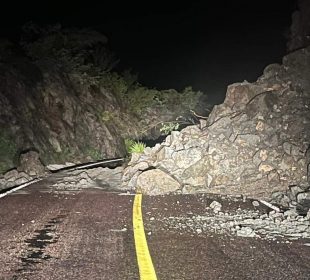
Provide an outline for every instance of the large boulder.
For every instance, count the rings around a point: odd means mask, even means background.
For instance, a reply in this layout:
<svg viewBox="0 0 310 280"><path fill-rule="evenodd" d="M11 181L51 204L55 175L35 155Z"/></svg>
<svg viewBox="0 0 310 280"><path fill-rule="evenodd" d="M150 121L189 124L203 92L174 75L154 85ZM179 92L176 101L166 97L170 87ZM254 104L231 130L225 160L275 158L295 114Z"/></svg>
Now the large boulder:
<svg viewBox="0 0 310 280"><path fill-rule="evenodd" d="M19 171L25 172L26 173L31 176L35 176L38 177L43 175L46 173L45 168L41 161L39 157L39 154L35 151L28 151L26 152L21 154L19 160L19 165L17 169Z"/></svg>
<svg viewBox="0 0 310 280"><path fill-rule="evenodd" d="M148 170L139 175L137 179L137 187L138 191L152 195L164 194L166 193L173 192L179 189L181 185L180 186L179 182L174 179L169 175L162 171L157 169L153 169L155 170Z"/></svg>
<svg viewBox="0 0 310 280"><path fill-rule="evenodd" d="M230 85L227 90L226 98L223 104L214 107L206 123L200 126L190 126L179 132L173 132L163 143L145 151L138 159L134 158L124 172L123 185L135 189L138 185L138 177L149 171L136 168L142 162L150 168L162 170L181 184L184 192L197 191L235 195L243 194L252 197L269 199L274 192L287 190L291 186L296 185L305 190L310 184L308 170L310 159L310 46L284 57L282 65L274 64L266 67L263 75L254 83L243 82ZM168 191L159 186L156 193L163 193Z"/></svg>

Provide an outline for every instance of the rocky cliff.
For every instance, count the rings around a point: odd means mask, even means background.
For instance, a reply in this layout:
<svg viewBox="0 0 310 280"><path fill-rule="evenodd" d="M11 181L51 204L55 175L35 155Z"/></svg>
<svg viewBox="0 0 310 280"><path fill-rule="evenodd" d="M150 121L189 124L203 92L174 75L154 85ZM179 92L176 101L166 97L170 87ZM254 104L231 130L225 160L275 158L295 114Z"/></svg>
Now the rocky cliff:
<svg viewBox="0 0 310 280"><path fill-rule="evenodd" d="M13 167L17 156L24 151L33 149L39 151L42 161L47 164L53 162L90 160L99 157L115 157L124 155L123 139L117 133L115 125L106 123L100 120L99 114L109 107L120 107L115 97L107 92L103 94L93 91L77 91L67 75L52 65L42 65L38 66L25 59L0 65L0 101L1 115L0 122L1 168Z"/></svg>
<svg viewBox="0 0 310 280"><path fill-rule="evenodd" d="M310 44L310 2L307 0L298 0L298 9L293 13L292 18L292 24L290 29L289 40L287 44L287 48L289 52L292 51L309 46Z"/></svg>
<svg viewBox="0 0 310 280"><path fill-rule="evenodd" d="M77 163L101 159L125 156L126 152L124 138L136 139L158 136L159 124L166 121L174 121L176 117L194 107L200 95L188 89L181 93L172 90L160 91L145 88L135 81L134 75L121 75L111 71L115 61L106 45L107 41L106 37L98 32L87 30L65 30L58 26L54 26L44 30L31 24L25 27L25 34L20 44L14 44L2 39L0 43L0 174L19 165L19 156L28 151L37 151L43 164L73 162Z"/></svg>
<svg viewBox="0 0 310 280"><path fill-rule="evenodd" d="M243 82L233 84L228 87L224 103L215 107L207 120L201 119L200 125L190 126L179 132L172 132L161 145L146 149L144 153L134 155L124 172L123 179L123 187L138 190L150 194L160 194L171 192L193 193L198 192L217 193L233 195L243 195L259 198L270 198L276 191L285 191L293 187L298 187L300 192L307 189L310 185L309 163L310 159L310 47L292 53L284 57L282 65L278 64L273 64L266 67L262 76L254 83Z"/></svg>

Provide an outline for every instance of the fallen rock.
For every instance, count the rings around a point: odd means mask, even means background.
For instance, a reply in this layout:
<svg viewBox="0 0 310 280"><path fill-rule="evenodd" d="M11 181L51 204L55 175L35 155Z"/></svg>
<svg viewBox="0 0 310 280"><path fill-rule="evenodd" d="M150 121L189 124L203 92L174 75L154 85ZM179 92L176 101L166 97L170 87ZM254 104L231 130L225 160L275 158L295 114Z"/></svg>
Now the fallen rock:
<svg viewBox="0 0 310 280"><path fill-rule="evenodd" d="M13 187L18 186L22 184L30 181L34 179L34 177L24 172L18 172L18 170L16 168L5 173L4 175L0 176L0 190L8 189Z"/></svg>
<svg viewBox="0 0 310 280"><path fill-rule="evenodd" d="M222 206L221 203L217 202L218 201L214 201L210 204L210 208L213 209L214 212L217 213L220 211L221 211Z"/></svg>
<svg viewBox="0 0 310 280"><path fill-rule="evenodd" d="M249 227L242 227L241 229L237 230L236 235L240 237L256 237L259 235L255 234L255 233L253 229Z"/></svg>
<svg viewBox="0 0 310 280"><path fill-rule="evenodd" d="M69 171L62 172L54 175L57 179L55 181L50 187L53 191L65 192L68 191L79 191L85 189L89 189L93 188L106 190L111 191L121 191L125 190L121 188L121 179L123 171L123 167L117 167L113 169L100 167L95 168Z"/></svg>
<svg viewBox="0 0 310 280"><path fill-rule="evenodd" d="M251 198L270 200L273 193L278 192L285 195L279 196L281 203L290 206L292 200L285 192L292 186L296 186L293 192L298 192L299 188L304 189L310 186L308 167L310 163L309 149L310 145L310 85L309 81L310 63L310 47L292 53L283 58L283 64L274 64L266 67L262 76L254 84L246 81L228 86L225 100L223 104L215 106L208 118L206 126L201 129L200 125L189 126L179 132L174 132L159 146L134 158L124 172L123 185L129 185L132 190L137 189L138 181L132 179L139 177L144 178L143 174L149 172L149 169L164 170L165 176L169 176L175 180L181 185L181 189L188 193L197 190L215 194L236 195L244 195ZM162 194L168 192L161 186L152 185L152 193ZM146 170L134 168L142 162L146 163L150 167Z"/></svg>
<svg viewBox="0 0 310 280"><path fill-rule="evenodd" d="M40 160L38 152L33 151L28 151L20 155L18 168L13 169L0 176L0 190L2 190L18 186L25 183L29 182L34 179L40 177L47 175L48 173Z"/></svg>
<svg viewBox="0 0 310 280"><path fill-rule="evenodd" d="M40 159L39 154L35 151L30 151L23 153L20 155L19 162L18 171L22 171L30 175L31 176L41 176L45 174L45 168Z"/></svg>
<svg viewBox="0 0 310 280"><path fill-rule="evenodd" d="M280 212L272 211L268 213L264 213L257 209L240 208L228 211L224 208L221 212L216 212L206 207L205 212L198 215L178 215L166 217L156 217L156 223L162 222L162 230L168 230L176 232L178 234L183 234L184 231L193 234L198 234L207 235L222 234L241 237L252 238L256 238L270 240L276 240L279 242L289 242L293 240L304 238L310 238L310 209L306 215L299 215L296 209L291 209L284 212ZM214 200L212 203L215 205L222 204ZM151 224L154 221L150 220Z"/></svg>
<svg viewBox="0 0 310 280"><path fill-rule="evenodd" d="M77 164L73 163L66 163L64 164L51 164L46 166L47 169L51 171L55 171L69 167L71 167Z"/></svg>
<svg viewBox="0 0 310 280"><path fill-rule="evenodd" d="M252 205L255 207L257 207L261 204L259 202L254 200L253 202L252 200Z"/></svg>
<svg viewBox="0 0 310 280"><path fill-rule="evenodd" d="M137 181L136 187L139 192L140 190L143 194L154 195L164 194L168 193L173 192L179 189L181 185L174 179L163 171L156 169L152 169L154 170L149 170L144 172L138 176Z"/></svg>

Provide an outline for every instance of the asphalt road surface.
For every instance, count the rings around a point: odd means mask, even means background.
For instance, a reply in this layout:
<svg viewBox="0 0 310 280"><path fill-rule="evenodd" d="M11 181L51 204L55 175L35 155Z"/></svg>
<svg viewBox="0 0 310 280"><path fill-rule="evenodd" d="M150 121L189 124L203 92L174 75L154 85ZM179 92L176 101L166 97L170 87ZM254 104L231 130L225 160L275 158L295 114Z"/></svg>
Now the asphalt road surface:
<svg viewBox="0 0 310 280"><path fill-rule="evenodd" d="M132 211L134 196L91 189L66 193L46 192L41 182L0 199L0 279L27 279L31 280L44 279L107 279L111 280L132 279L140 279L135 249L132 224ZM158 278L162 280L203 279L282 279L310 279L310 248L299 240L291 243L268 241L259 239L235 237L215 234L211 235L192 234L175 230L164 230L160 221L163 217L176 216L190 209L192 213L202 211L205 206L197 196L191 195L175 196L143 197L142 208L149 249Z"/></svg>

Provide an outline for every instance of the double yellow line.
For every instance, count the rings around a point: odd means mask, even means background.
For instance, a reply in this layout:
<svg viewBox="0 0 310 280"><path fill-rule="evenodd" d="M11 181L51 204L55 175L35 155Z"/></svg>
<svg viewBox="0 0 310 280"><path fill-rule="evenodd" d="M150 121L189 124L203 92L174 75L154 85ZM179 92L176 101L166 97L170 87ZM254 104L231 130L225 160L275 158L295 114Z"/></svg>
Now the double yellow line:
<svg viewBox="0 0 310 280"><path fill-rule="evenodd" d="M157 280L156 272L155 271L149 251L145 234L143 222L141 206L142 202L142 194L136 194L135 197L133 207L133 225L135 244L139 270L141 280Z"/></svg>

